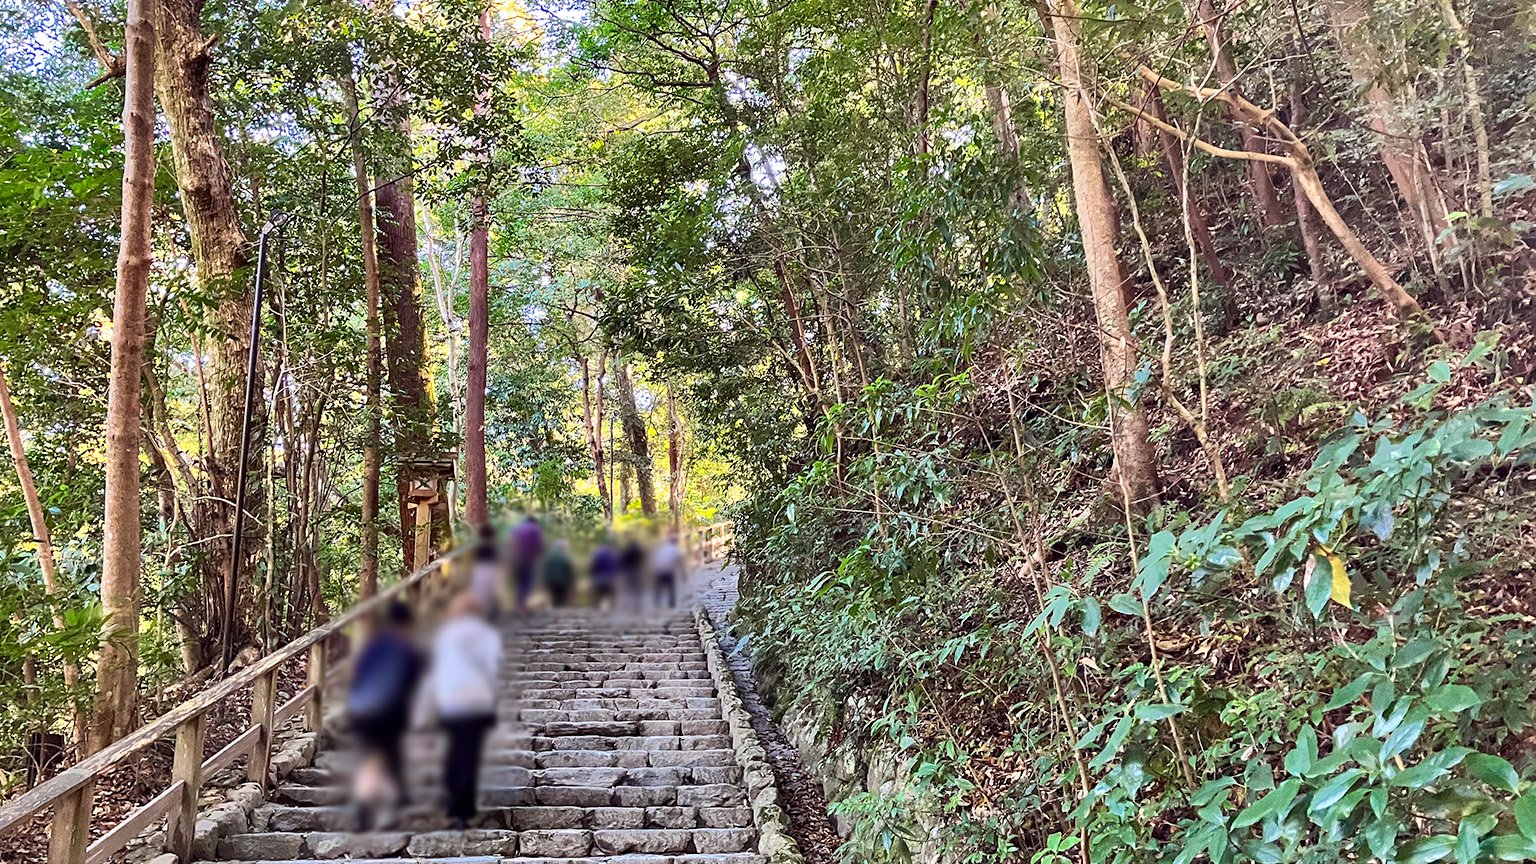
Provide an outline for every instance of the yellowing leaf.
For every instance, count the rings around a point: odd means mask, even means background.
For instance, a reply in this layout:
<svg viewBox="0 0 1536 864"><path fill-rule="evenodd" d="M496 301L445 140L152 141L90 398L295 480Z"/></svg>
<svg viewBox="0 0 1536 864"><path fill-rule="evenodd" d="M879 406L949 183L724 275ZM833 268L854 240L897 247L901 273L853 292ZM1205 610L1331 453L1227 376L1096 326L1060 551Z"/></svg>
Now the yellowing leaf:
<svg viewBox="0 0 1536 864"><path fill-rule="evenodd" d="M1331 573L1331 583L1330 596L1332 600L1347 608L1353 608L1351 600L1351 584L1342 558L1331 550L1323 549L1325 556L1330 563Z"/></svg>

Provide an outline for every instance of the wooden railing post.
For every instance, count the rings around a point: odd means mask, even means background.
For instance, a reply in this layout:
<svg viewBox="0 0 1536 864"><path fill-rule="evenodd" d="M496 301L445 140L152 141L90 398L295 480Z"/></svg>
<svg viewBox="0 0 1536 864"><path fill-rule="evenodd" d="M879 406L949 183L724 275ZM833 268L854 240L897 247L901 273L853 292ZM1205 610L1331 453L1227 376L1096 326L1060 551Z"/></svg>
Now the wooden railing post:
<svg viewBox="0 0 1536 864"><path fill-rule="evenodd" d="M89 832L93 803L94 783L88 783L80 788L60 798L55 802L50 830L48 862L52 864L83 864L89 840Z"/></svg>
<svg viewBox="0 0 1536 864"><path fill-rule="evenodd" d="M305 723L307 731L320 732L323 726L324 710L323 696L327 674L327 661L326 640L322 638L311 645L308 652L307 685L314 688L310 702L305 707Z"/></svg>
<svg viewBox="0 0 1536 864"><path fill-rule="evenodd" d="M248 761L247 778L259 784L264 793L267 789L274 733L273 718L276 705L276 668L255 680L253 687L251 719L252 725L260 729L254 746Z"/></svg>
<svg viewBox="0 0 1536 864"><path fill-rule="evenodd" d="M177 726L172 773L172 782L184 783L175 809L168 815L167 850L177 855L181 862L191 862L198 801L202 779L203 752L206 729L206 713L199 713Z"/></svg>

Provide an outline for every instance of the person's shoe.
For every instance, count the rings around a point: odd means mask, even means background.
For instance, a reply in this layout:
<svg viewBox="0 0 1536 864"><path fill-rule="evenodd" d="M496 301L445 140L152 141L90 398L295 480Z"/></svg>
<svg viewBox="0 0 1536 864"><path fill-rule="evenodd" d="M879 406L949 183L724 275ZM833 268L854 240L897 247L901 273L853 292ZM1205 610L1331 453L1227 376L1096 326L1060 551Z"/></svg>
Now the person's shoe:
<svg viewBox="0 0 1536 864"><path fill-rule="evenodd" d="M460 817L454 817L449 824L449 830L460 831L468 830L468 821Z"/></svg>

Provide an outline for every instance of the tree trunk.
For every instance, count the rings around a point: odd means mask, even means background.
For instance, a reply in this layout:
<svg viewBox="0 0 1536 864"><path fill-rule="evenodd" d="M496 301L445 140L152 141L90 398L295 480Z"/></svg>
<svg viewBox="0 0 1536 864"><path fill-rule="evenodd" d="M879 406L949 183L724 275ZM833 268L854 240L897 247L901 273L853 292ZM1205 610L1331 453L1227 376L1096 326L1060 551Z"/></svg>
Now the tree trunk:
<svg viewBox="0 0 1536 864"><path fill-rule="evenodd" d="M617 392L620 420L626 437L642 512L648 518L654 518L657 512L649 441L645 420L640 415L637 408L631 371L628 364L620 363L616 371Z"/></svg>
<svg viewBox="0 0 1536 864"><path fill-rule="evenodd" d="M367 341L365 412L365 435L363 455L363 495L361 521L361 561L359 577L359 595L363 598L372 597L378 590L378 523L381 467L380 444L381 403L380 322L380 274L375 240L374 219L365 146L355 83L350 71L339 80L348 116L365 282Z"/></svg>
<svg viewBox="0 0 1536 864"><path fill-rule="evenodd" d="M1147 129L1148 124L1138 124L1142 129L1140 138L1149 139L1155 134L1158 148L1175 194L1188 221L1189 228L1196 247L1209 272L1211 280L1225 289L1227 295L1231 296L1231 274L1222 260L1216 247L1203 206L1187 189L1186 167L1182 143L1173 135L1159 128ZM1166 120L1166 107L1156 86L1146 86L1142 94L1144 108L1148 116Z"/></svg>
<svg viewBox="0 0 1536 864"><path fill-rule="evenodd" d="M1212 0L1197 0L1196 12L1213 59L1218 80L1223 88L1235 92L1241 92L1236 80L1239 73L1227 49L1221 13L1217 11ZM1261 224L1267 227L1281 226L1288 221L1275 188L1268 163L1250 160L1247 164L1247 170ZM1264 141L1260 133L1236 115L1232 115L1245 151L1256 153L1267 152Z"/></svg>
<svg viewBox="0 0 1536 864"><path fill-rule="evenodd" d="M1063 93L1068 153L1072 171L1074 195L1096 315L1105 388L1110 398L1111 438L1118 478L1133 509L1144 510L1156 501L1159 491L1158 465L1150 443L1146 411L1140 404L1124 404L1138 364L1124 297L1125 269L1116 252L1116 205L1105 178L1099 150L1100 143L1078 47L1080 11L1073 0L1048 0Z"/></svg>
<svg viewBox="0 0 1536 864"><path fill-rule="evenodd" d="M471 202L470 278L469 291L470 298L468 319L469 339L464 442L466 474L466 521L473 526L485 525L488 519L487 476L485 428L489 324L488 317L488 222L487 206L483 191L476 191Z"/></svg>
<svg viewBox="0 0 1536 864"><path fill-rule="evenodd" d="M141 551L140 473L141 397L148 281L152 260L152 211L154 188L154 92L157 60L155 10L148 0L128 0L125 34L124 163L122 219L111 337L111 361L105 429L106 453L101 596L105 615L97 667L97 690L91 734L85 746L92 752L103 748L133 729L137 684ZM178 154L178 166L187 160Z"/></svg>
<svg viewBox="0 0 1536 864"><path fill-rule="evenodd" d="M224 147L209 91L209 44L199 29L200 0L159 0L155 87L170 131L176 179L191 238L199 282L216 300L211 318L210 409L212 440L208 442L206 464L210 502L197 521L205 544L202 558L204 585L220 585L230 572L235 490L245 406L244 390L251 318L250 293L243 272L247 262L246 238L240 226ZM251 460L247 467L257 477L265 434L265 398L253 403ZM250 557L236 571L237 580L249 579ZM253 369L257 394L262 390L262 368ZM245 623L237 613L234 620L237 632ZM260 542L248 542L244 548L258 550ZM235 639L235 634L216 634L219 639ZM258 506L259 500L246 500L245 506Z"/></svg>
<svg viewBox="0 0 1536 864"><path fill-rule="evenodd" d="M1376 135L1380 155L1432 259L1438 263L1438 237L1449 226L1438 183L1431 169L1426 150L1412 123L1405 119L1405 99L1381 80L1386 68L1386 60L1366 31L1368 11L1359 0L1329 0L1327 8L1334 25L1344 61L1355 84L1361 89L1370 128Z"/></svg>
<svg viewBox="0 0 1536 864"><path fill-rule="evenodd" d="M1323 262L1314 211L1301 184L1293 183L1293 197L1298 228L1307 257L1310 275L1316 285L1321 299L1328 297L1326 273ZM1304 95L1304 88L1298 74L1292 81L1290 87L1290 125L1297 136L1301 135L1305 118L1306 105ZM1296 47L1292 44L1291 54L1297 55Z"/></svg>
<svg viewBox="0 0 1536 864"><path fill-rule="evenodd" d="M489 523L485 429L485 420L488 360L489 316L488 205L484 185L487 179L482 175L471 201L469 345L465 415L466 521L472 526L483 526ZM488 10L480 13L480 35L485 41L490 39L490 19ZM482 143L476 157L486 169L490 163L489 146ZM485 111L485 96L483 93L475 109L477 115Z"/></svg>
<svg viewBox="0 0 1536 864"><path fill-rule="evenodd" d="M578 355L575 360L581 372L583 421L584 432L590 456L594 465L594 480L606 520L611 522L613 518L613 503L610 496L607 478L602 424L604 417L604 408L602 380L606 370L606 353L600 353L595 378L591 368L591 359L583 355Z"/></svg>
<svg viewBox="0 0 1536 864"><path fill-rule="evenodd" d="M50 603L53 623L56 629L62 631L65 625L60 606L59 589L52 539L46 517L26 455L18 416L11 399L3 363L0 363L0 414L3 418L8 443L30 521L45 591ZM88 728L86 719L77 707L72 707L71 714L75 745L82 750L87 746ZM62 668L63 681L73 696L73 689L78 681L78 665L66 659Z"/></svg>
<svg viewBox="0 0 1536 864"><path fill-rule="evenodd" d="M669 507L671 524L674 531L681 530L685 487L683 430L674 388L668 384L667 391L668 458L669 476Z"/></svg>

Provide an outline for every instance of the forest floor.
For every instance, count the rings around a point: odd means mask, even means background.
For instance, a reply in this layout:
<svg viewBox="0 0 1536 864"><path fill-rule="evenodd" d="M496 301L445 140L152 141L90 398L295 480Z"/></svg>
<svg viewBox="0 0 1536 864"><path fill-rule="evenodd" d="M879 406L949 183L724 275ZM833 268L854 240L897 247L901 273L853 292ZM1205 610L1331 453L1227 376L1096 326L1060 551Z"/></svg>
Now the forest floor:
<svg viewBox="0 0 1536 864"><path fill-rule="evenodd" d="M796 842L807 864L835 864L839 857L837 851L841 842L828 815L828 805L819 780L807 771L798 752L775 723L770 706L764 702L754 679L750 656L741 650L727 625L728 617L738 598L737 580L739 569L736 565L725 565L701 588L697 598L715 623L722 650L730 665L737 687L774 772L780 799L789 823L789 832Z"/></svg>

